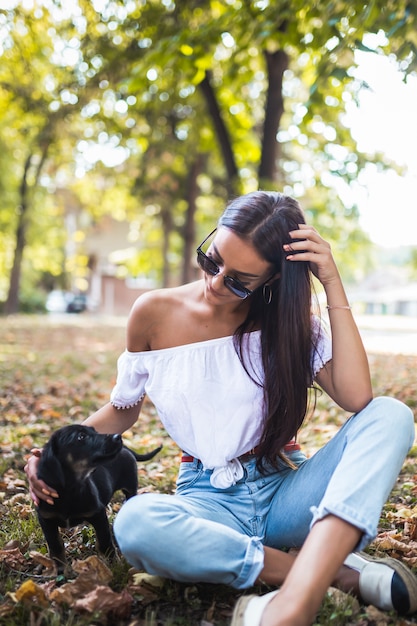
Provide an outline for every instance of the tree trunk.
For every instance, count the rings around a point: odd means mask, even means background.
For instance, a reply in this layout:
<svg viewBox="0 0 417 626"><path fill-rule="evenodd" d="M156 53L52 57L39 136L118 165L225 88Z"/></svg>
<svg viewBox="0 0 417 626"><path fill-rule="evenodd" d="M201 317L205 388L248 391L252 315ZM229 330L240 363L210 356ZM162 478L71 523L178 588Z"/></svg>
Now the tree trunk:
<svg viewBox="0 0 417 626"><path fill-rule="evenodd" d="M238 171L228 131L222 117L220 109L210 80L211 76L210 72L206 71L205 77L199 85L201 89L207 104L209 113L212 119L215 131L223 158L223 161L227 172L228 180L226 185L229 194L233 193L238 185Z"/></svg>
<svg viewBox="0 0 417 626"><path fill-rule="evenodd" d="M22 263L24 251L26 244L26 237L29 220L28 216L30 207L29 192L29 174L34 155L32 152L26 160L19 192L20 198L20 209L16 233L16 243L13 264L10 278L8 296L5 304L4 313L7 315L17 313L19 309L20 284ZM34 175L33 190L37 187L42 169L46 159L50 143L49 138L39 142L42 149L41 156ZM50 129L47 127L46 132Z"/></svg>
<svg viewBox="0 0 417 626"><path fill-rule="evenodd" d="M12 269L10 277L8 294L4 309L6 315L17 313L19 309L19 297L21 270L24 249L26 242L27 219L28 203L28 175L32 160L33 154L30 154L26 160L24 168L23 175L19 191L20 203L18 221L16 231L16 242Z"/></svg>
<svg viewBox="0 0 417 626"><path fill-rule="evenodd" d="M279 50L273 53L265 52L268 80L268 86L265 110L262 145L261 160L259 170L259 180L260 186L266 186L276 178L277 166L279 155L279 144L276 136L279 129L280 122L284 109L284 103L282 90L283 80L283 75L288 66L288 55L283 50Z"/></svg>
<svg viewBox="0 0 417 626"><path fill-rule="evenodd" d="M170 277L169 248L169 241L170 235L172 231L172 223L173 225L172 215L169 208L163 208L161 211L161 219L163 231L163 243L162 247L163 265L162 285L164 288L170 286Z"/></svg>
<svg viewBox="0 0 417 626"><path fill-rule="evenodd" d="M205 160L203 154L198 154L192 165L189 176L187 187L187 208L183 233L184 246L183 257L182 284L190 282L196 278L196 270L192 263L195 243L195 224L196 202L199 190L197 180L199 175L202 171Z"/></svg>

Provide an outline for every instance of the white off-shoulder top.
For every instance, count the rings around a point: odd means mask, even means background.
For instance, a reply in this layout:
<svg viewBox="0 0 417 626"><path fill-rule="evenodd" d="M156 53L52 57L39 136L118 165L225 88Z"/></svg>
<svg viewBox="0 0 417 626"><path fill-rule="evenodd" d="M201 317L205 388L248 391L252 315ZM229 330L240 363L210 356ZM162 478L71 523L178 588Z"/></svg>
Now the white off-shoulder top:
<svg viewBox="0 0 417 626"><path fill-rule="evenodd" d="M214 470L210 480L216 488L226 488L238 481L244 472L238 458L259 444L263 428L263 389L250 378L241 363L235 349L232 336L228 336L164 349L139 352L124 351L119 358L117 381L111 393L110 401L116 408L127 408L136 404L147 394L154 405L167 432L182 450L202 461L204 468ZM245 352L250 353L251 373L256 380L262 381L262 369L260 338L260 331L245 334ZM312 358L314 376L331 357L331 340L316 324L316 344Z"/></svg>

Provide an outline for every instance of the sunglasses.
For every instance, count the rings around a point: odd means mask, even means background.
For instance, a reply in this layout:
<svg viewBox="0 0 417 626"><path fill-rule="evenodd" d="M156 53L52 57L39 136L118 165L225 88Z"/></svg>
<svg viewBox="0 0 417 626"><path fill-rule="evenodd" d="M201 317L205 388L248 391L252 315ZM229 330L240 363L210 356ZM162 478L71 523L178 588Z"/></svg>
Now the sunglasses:
<svg viewBox="0 0 417 626"><path fill-rule="evenodd" d="M221 267L216 263L202 251L202 247L207 241L216 231L218 229L214 229L204 240L197 249L197 262L201 269L206 273L212 276L218 275L221 271ZM224 284L233 294L242 299L244 299L251 295L253 292L245 287L238 279L225 275L223 278Z"/></svg>

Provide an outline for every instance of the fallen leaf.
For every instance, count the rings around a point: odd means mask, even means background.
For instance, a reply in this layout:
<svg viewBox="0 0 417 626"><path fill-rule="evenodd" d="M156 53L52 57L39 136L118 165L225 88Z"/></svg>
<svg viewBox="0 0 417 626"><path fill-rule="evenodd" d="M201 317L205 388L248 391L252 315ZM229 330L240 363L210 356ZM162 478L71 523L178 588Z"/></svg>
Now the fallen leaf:
<svg viewBox="0 0 417 626"><path fill-rule="evenodd" d="M105 563L95 555L93 555L84 560L78 560L73 563L73 570L79 575L76 579L65 584L53 590L50 595L50 599L57 602L58 604L71 605L79 598L83 598L98 586L108 584L112 578L112 573Z"/></svg>
<svg viewBox="0 0 417 626"><path fill-rule="evenodd" d="M32 551L28 554L33 560L36 563L43 566L46 569L43 571L43 575L46 576L53 574L55 571L55 564L53 560L45 554L36 551Z"/></svg>
<svg viewBox="0 0 417 626"><path fill-rule="evenodd" d="M111 613L114 618L121 619L125 619L130 617L133 600L132 596L125 590L117 594L107 586L98 586L83 598L76 601L73 608L78 612L84 612L93 613L98 611L106 614Z"/></svg>
<svg viewBox="0 0 417 626"><path fill-rule="evenodd" d="M63 585L52 590L49 595L49 599L55 602L59 605L70 606L72 605L75 597L77 597L77 590L74 583L70 582Z"/></svg>
<svg viewBox="0 0 417 626"><path fill-rule="evenodd" d="M20 571L25 568L27 564L25 558L20 549L16 547L17 548L0 550L0 562L4 564L11 569Z"/></svg>
<svg viewBox="0 0 417 626"><path fill-rule="evenodd" d="M329 587L327 591L327 596L331 597L333 602L336 607L343 609L349 608L354 616L359 614L360 608L359 601L353 596L341 590L334 587Z"/></svg>
<svg viewBox="0 0 417 626"><path fill-rule="evenodd" d="M391 622L391 618L388 614L381 611L375 607L370 604L366 609L366 615L371 621L373 626L389 626Z"/></svg>
<svg viewBox="0 0 417 626"><path fill-rule="evenodd" d="M402 553L404 552L408 552L410 549L409 545L403 541L400 541L389 535L385 535L383 536L379 536L374 540L373 545L374 546L381 550L396 550Z"/></svg>
<svg viewBox="0 0 417 626"><path fill-rule="evenodd" d="M11 596L18 602L24 602L33 604L36 606L48 606L48 601L46 597L45 593L42 587L37 584L31 579L29 579L22 584Z"/></svg>
<svg viewBox="0 0 417 626"><path fill-rule="evenodd" d="M3 602L0 606L0 618L8 616L14 612L15 608L15 601L11 602L11 593L9 593L7 598L5 602Z"/></svg>
<svg viewBox="0 0 417 626"><path fill-rule="evenodd" d="M160 597L161 591L167 579L145 573L136 572L136 570L132 570L130 573L130 581L127 587L132 596L139 596L140 598L141 605L146 606Z"/></svg>
<svg viewBox="0 0 417 626"><path fill-rule="evenodd" d="M160 594L150 588L145 586L129 584L126 589L132 596L139 600L141 605L145 607L149 604L159 599Z"/></svg>
<svg viewBox="0 0 417 626"><path fill-rule="evenodd" d="M166 579L158 576L152 575L145 573L134 573L132 577L132 583L135 585L144 585L156 589L162 589L165 583Z"/></svg>
<svg viewBox="0 0 417 626"><path fill-rule="evenodd" d="M412 519L410 518L416 517L416 513L414 509L408 509L404 507L394 512L388 512L386 516L388 520L408 519Z"/></svg>
<svg viewBox="0 0 417 626"><path fill-rule="evenodd" d="M93 555L84 560L78 560L74 562L72 566L74 571L76 572L86 581L90 580L91 582L107 584L112 580L112 572L102 559L95 555Z"/></svg>

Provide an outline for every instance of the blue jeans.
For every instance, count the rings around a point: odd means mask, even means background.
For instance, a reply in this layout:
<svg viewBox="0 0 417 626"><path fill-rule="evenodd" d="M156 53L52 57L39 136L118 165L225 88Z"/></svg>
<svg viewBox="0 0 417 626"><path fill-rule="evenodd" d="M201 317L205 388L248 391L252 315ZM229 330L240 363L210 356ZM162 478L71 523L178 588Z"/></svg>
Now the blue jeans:
<svg viewBox="0 0 417 626"><path fill-rule="evenodd" d="M248 588L254 584L263 568L263 546L285 548L301 546L313 523L332 513L363 531L358 549L364 548L375 536L382 508L397 478L415 436L413 414L404 404L391 398L382 397L373 400L365 409L351 417L328 443L308 460L302 452L294 452L289 456L299 469L294 470L283 465L280 472L268 467L266 473L258 473L254 456L243 463L244 476L236 485L224 490L214 488L210 483L210 470L203 470L200 460L180 464L176 495L146 494L133 497L123 505L114 523L114 532L121 551L132 565L149 573L185 582L224 583L238 589Z"/></svg>

